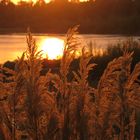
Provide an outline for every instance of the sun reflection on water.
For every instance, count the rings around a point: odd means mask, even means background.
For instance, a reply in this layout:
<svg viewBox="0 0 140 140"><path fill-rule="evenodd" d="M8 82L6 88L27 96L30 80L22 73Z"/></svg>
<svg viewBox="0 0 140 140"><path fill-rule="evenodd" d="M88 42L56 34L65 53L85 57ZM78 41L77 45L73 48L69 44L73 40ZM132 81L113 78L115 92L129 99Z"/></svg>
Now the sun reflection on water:
<svg viewBox="0 0 140 140"><path fill-rule="evenodd" d="M24 35L23 36L19 35L9 36L1 35L0 38L0 63L3 63L9 60L12 61L13 61L18 58L16 57L19 56L19 58L22 54L22 53L26 51L27 47L26 39ZM63 36L47 36L43 35L45 36L34 36L35 39L38 47L38 51L42 50L43 59L44 58L50 59L52 60L57 59L61 59L62 55L63 55L63 51L65 43L64 41L65 37ZM89 54L93 55L93 57L96 57L104 55L105 51L106 53L107 44L106 47L102 47L103 43L102 42L102 46L100 42L103 40L99 40L97 43L97 45L92 44L91 47L87 42L90 40L85 41L85 42L83 41L87 39L83 39L83 40L79 46L75 47L77 50L75 53L75 58L77 58L81 56L81 50L83 46L86 46L87 51L89 49ZM90 50L88 47L88 46L90 46Z"/></svg>
<svg viewBox="0 0 140 140"><path fill-rule="evenodd" d="M64 39L53 37L48 37L41 39L39 42L38 47L39 45L39 50L42 50L43 58L46 58L50 60L54 60L61 59L63 55L64 46L65 44ZM89 49L87 45L86 50L89 55L93 55L94 57L98 56L102 56L105 52L106 51L102 48L100 48L92 46L92 49ZM81 46L78 47L80 48L76 50L75 54L75 58L77 58L81 56L81 52L82 50Z"/></svg>
<svg viewBox="0 0 140 140"><path fill-rule="evenodd" d="M47 38L42 40L40 44L40 50L44 51L43 52L43 58L52 59L50 60L56 59L60 59L62 57L63 53L64 45L64 40L62 39L56 38L52 37L54 38Z"/></svg>

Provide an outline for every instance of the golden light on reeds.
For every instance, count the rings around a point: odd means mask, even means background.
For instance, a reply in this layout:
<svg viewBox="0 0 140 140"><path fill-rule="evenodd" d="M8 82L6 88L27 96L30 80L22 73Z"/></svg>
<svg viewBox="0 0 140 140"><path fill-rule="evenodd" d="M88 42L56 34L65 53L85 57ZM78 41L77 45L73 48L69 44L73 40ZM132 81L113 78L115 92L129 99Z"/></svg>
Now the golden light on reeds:
<svg viewBox="0 0 140 140"><path fill-rule="evenodd" d="M59 59L61 58L63 54L64 44L64 40L57 38L49 38L42 40L42 41L40 45L40 49L43 51L43 55L44 59L46 57L51 60L55 59Z"/></svg>

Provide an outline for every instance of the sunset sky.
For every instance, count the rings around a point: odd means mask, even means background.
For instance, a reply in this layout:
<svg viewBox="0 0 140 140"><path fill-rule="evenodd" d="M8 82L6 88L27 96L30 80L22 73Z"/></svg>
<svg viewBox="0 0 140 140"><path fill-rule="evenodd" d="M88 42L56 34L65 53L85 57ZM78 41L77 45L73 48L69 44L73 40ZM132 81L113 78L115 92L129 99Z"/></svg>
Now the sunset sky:
<svg viewBox="0 0 140 140"><path fill-rule="evenodd" d="M14 3L17 4L20 0L10 0ZM34 3L38 0L21 0L23 1L28 1L26 2L30 1L33 1ZM52 0L45 0L46 3L48 3ZM82 2L89 1L87 0L79 0Z"/></svg>

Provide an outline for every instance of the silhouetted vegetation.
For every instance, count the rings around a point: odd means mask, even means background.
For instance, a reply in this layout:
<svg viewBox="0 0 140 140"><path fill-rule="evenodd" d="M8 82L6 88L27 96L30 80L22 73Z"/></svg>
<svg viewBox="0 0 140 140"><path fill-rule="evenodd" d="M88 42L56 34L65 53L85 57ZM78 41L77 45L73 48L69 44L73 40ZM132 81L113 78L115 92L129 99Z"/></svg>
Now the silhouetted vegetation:
<svg viewBox="0 0 140 140"><path fill-rule="evenodd" d="M140 61L140 41L137 41L132 38L129 38L129 39L123 42L118 43L113 45L108 45L106 49L101 56L100 53L94 56L94 49L98 49L91 43L89 43L89 47L92 50L88 49L87 48L89 56L90 55L94 57L90 60L90 63L96 63L97 65L94 69L93 71L90 71L88 79L90 86L95 87L97 86L99 80L107 66L109 62L118 57L122 56L125 50L129 51L130 52L134 52L133 54L133 58L131 66L131 71L133 70L135 65ZM42 62L42 69L40 73L41 75L45 75L49 70L50 68L52 73L56 73L58 74L59 72L61 60L53 60L43 59ZM80 56L79 58L75 58L71 63L70 67L69 80L72 80L73 76L72 71L78 71L76 70L80 67L78 65L80 61ZM12 62L8 61L3 64L3 67L6 67L10 69L14 70L15 64L17 62ZM95 51L96 53L96 50Z"/></svg>
<svg viewBox="0 0 140 140"><path fill-rule="evenodd" d="M57 1L51 2L47 4L42 0L38 0L38 2L34 4L32 2L26 3L28 2L19 2L18 5L15 5L9 1L5 0L1 0L0 5L0 33L15 32L25 32L27 27L31 27L34 33L35 32L60 33L64 33L68 27L75 25L80 24L80 33L107 33L130 34L140 34L140 0L102 0L90 1L82 3L76 1L70 2L65 1L67 0L61 1Z"/></svg>
<svg viewBox="0 0 140 140"><path fill-rule="evenodd" d="M81 57L72 64L77 46L77 37L74 35L77 34L77 26L76 26L68 31L66 39L62 58L60 61L56 61L56 65L59 67L57 73L54 73L49 69L46 74L41 75L43 61L41 57L41 53L37 48L35 41L32 37L31 33L29 31L27 38L27 49L19 59L9 65L8 63L0 67L0 135L2 140L18 140L22 139L41 140L117 140L134 140L139 138L139 121L140 99L140 61L131 69L132 58L133 52L129 52L130 47L134 45L129 42L125 49L122 55L108 63L98 82L97 87L91 87L88 78L89 76L93 80L95 79L88 74L96 67L93 56L86 52L86 48L84 46L81 51ZM70 69L73 64L78 62L78 67L74 70ZM69 74L73 74L73 78L69 81ZM113 50L108 50L114 58ZM124 48L115 49L120 51ZM52 67L51 61L48 64ZM8 69L14 67L14 70ZM4 74L11 74L7 76ZM117 55L121 53L116 53Z"/></svg>

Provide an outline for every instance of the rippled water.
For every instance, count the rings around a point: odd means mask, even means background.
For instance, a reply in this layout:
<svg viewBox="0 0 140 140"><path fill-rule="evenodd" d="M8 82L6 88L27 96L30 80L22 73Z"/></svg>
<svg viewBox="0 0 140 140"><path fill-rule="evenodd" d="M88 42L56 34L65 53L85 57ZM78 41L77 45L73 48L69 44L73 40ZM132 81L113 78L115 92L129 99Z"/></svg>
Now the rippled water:
<svg viewBox="0 0 140 140"><path fill-rule="evenodd" d="M27 46L26 41L26 35L20 35L14 34L12 35L0 35L0 63L2 63L9 60L12 61L14 60L19 56L25 51ZM80 39L80 41L81 39L83 44L87 44L91 41L93 46L96 46L97 49L105 49L109 44L113 44L117 43L121 41L124 41L128 39L129 38L124 36L104 35L79 35ZM54 38L59 40L62 41L66 38L65 37L64 35L34 35L34 39L35 38L37 43L41 50L43 46L51 48L53 53L57 51L54 47L53 49L53 43L49 45L49 40L47 44L46 40L48 40ZM56 41L55 41L54 45L59 44L61 44ZM134 37L137 39L140 37ZM47 46L48 45L50 46Z"/></svg>

